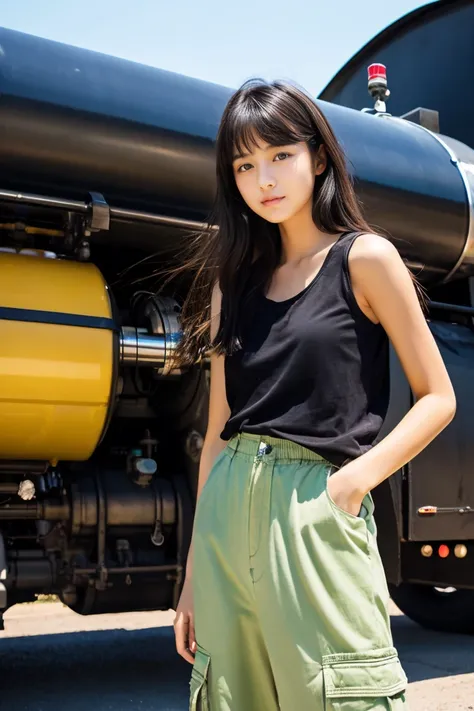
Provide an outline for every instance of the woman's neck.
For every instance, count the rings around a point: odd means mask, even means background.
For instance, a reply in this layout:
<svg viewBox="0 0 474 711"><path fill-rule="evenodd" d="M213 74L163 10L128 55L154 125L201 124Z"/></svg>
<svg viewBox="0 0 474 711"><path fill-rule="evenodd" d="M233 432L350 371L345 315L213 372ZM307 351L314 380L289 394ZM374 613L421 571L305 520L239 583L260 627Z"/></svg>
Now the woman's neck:
<svg viewBox="0 0 474 711"><path fill-rule="evenodd" d="M289 220L279 225L282 249L280 265L289 264L296 264L304 259L313 255L331 245L337 235L323 232L315 225L310 212L305 211L305 213L300 212Z"/></svg>

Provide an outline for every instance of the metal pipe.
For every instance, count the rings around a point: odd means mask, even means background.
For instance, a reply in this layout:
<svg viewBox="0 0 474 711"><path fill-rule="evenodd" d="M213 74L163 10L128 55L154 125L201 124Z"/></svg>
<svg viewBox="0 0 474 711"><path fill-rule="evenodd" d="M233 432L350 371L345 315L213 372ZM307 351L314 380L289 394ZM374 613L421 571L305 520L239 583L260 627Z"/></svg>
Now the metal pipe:
<svg viewBox="0 0 474 711"><path fill-rule="evenodd" d="M10 504L0 507L0 520L39 520L54 521L69 520L70 516L70 506L67 501L61 502L46 501L39 501L27 502L19 504Z"/></svg>
<svg viewBox="0 0 474 711"><path fill-rule="evenodd" d="M176 340L166 336L160 335L150 335L146 329L125 326L121 328L120 341L120 360L123 365L138 366L149 366L159 368L163 368L176 348Z"/></svg>
<svg viewBox="0 0 474 711"><path fill-rule="evenodd" d="M18 483L13 483L9 482L5 483L4 482L0 482L0 494L17 494L19 487Z"/></svg>
<svg viewBox="0 0 474 711"><path fill-rule="evenodd" d="M15 473L25 474L23 473L41 474L45 472L48 467L48 463L44 461L14 460L5 460L0 462L0 472Z"/></svg>
<svg viewBox="0 0 474 711"><path fill-rule="evenodd" d="M203 222L151 213L132 210L127 210L120 208L110 207L110 216L118 221L127 221L140 222L159 225L199 231L204 229L208 226Z"/></svg>
<svg viewBox="0 0 474 711"><path fill-rule="evenodd" d="M24 504L11 504L0 507L0 520L37 520L41 518L39 514L39 506L38 502L29 502Z"/></svg>
<svg viewBox="0 0 474 711"><path fill-rule="evenodd" d="M74 213L85 214L92 213L90 204L82 201L65 199L42 195L5 190L0 190L0 200L28 205L32 207L42 207L59 209ZM200 231L208 227L204 222L141 211L124 209L111 206L109 210L110 218L123 222L130 221Z"/></svg>
<svg viewBox="0 0 474 711"><path fill-rule="evenodd" d="M467 306L463 305L452 304L441 302L430 301L428 304L430 308L444 310L459 313L465 314L470 316L474 316L474 307Z"/></svg>
<svg viewBox="0 0 474 711"><path fill-rule="evenodd" d="M10 562L20 560L28 560L32 559L39 560L43 560L45 557L45 551L40 549L35 548L33 549L17 549L9 550L8 555L8 561Z"/></svg>
<svg viewBox="0 0 474 711"><path fill-rule="evenodd" d="M42 195L5 190L0 190L0 200L2 200L35 206L51 208L57 208L73 212L86 214L89 208L85 202L74 200L69 200Z"/></svg>
<svg viewBox="0 0 474 711"><path fill-rule="evenodd" d="M175 564L169 564L171 565L145 566L128 567L106 568L107 575L116 574L150 573L163 573L176 571L179 567ZM97 568L75 568L74 571L75 575L93 575L98 573Z"/></svg>

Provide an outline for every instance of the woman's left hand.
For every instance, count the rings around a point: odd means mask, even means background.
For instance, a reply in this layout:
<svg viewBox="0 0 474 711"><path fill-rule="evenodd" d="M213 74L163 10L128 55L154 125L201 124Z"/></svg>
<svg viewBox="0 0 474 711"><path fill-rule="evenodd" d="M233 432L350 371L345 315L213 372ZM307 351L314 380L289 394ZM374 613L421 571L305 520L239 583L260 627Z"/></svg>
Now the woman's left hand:
<svg viewBox="0 0 474 711"><path fill-rule="evenodd" d="M334 503L340 508L351 515L358 516L361 508L362 502L367 492L360 485L354 473L345 472L341 470L330 476L327 483L327 487L329 495Z"/></svg>

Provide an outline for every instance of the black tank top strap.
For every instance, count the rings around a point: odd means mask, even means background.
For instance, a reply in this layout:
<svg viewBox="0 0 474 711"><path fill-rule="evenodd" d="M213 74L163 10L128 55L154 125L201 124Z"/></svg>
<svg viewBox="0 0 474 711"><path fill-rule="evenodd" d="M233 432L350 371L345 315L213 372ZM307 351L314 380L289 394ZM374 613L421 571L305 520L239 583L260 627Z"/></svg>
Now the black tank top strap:
<svg viewBox="0 0 474 711"><path fill-rule="evenodd" d="M326 271L331 272L332 276L341 273L341 268L347 278L348 276L350 285L350 281L348 263L349 253L357 237L363 233L359 232L351 231L342 234L336 241L330 249L326 259Z"/></svg>
<svg viewBox="0 0 474 711"><path fill-rule="evenodd" d="M372 324L360 307L355 296L349 266L349 258L350 252L357 238L365 232L358 231L346 234L338 245L341 253L341 260L338 265L342 286L342 292L350 307L355 318L359 318Z"/></svg>

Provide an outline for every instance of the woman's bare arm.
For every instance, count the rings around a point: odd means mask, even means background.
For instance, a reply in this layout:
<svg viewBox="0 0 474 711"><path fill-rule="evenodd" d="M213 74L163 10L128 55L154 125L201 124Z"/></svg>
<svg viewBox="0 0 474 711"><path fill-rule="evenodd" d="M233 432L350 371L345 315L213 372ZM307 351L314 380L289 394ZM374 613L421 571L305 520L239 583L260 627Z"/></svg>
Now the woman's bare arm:
<svg viewBox="0 0 474 711"><path fill-rule="evenodd" d="M331 494L340 498L338 503L348 510L356 511L362 496L403 466L425 448L453 419L456 408L455 394L441 355L421 309L412 280L395 246L385 238L370 234L360 236L354 244L350 253L349 266L353 288L366 301L372 312L386 331L397 354L416 400L414 405L391 432L384 439L363 455L343 467L334 477L342 476L331 484ZM345 501L343 492L345 486Z"/></svg>
<svg viewBox="0 0 474 711"><path fill-rule="evenodd" d="M197 494L198 499L216 458L226 445L225 441L219 437L230 414L226 396L224 369L224 356L211 355L211 373L208 423L200 460ZM211 306L211 342L215 337L219 326L222 295L217 284L213 291ZM186 576L192 576L192 542L188 554Z"/></svg>
<svg viewBox="0 0 474 711"><path fill-rule="evenodd" d="M224 373L224 356L211 355L211 371L209 413L207 428L200 460L197 494L198 499L218 454L226 446L226 442L219 437L230 414L226 396ZM196 650L196 645L194 623L194 610L192 588L193 545L191 540L187 561L186 575L177 610L174 625L177 652L188 662L193 663ZM217 285L213 291L211 307L211 340L215 338L220 320L221 302L221 292Z"/></svg>

